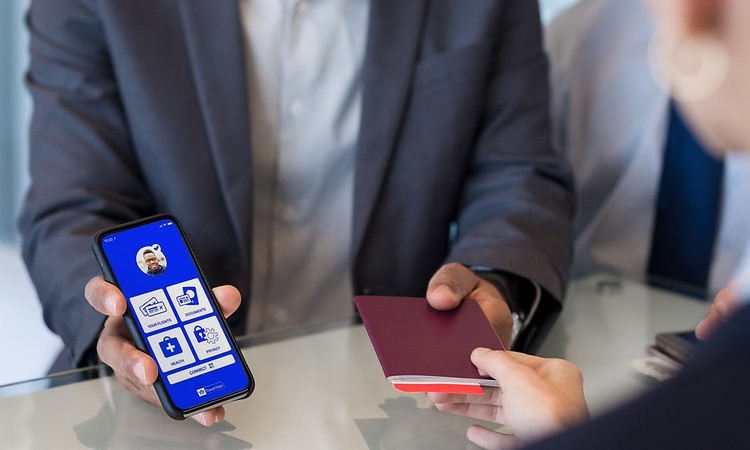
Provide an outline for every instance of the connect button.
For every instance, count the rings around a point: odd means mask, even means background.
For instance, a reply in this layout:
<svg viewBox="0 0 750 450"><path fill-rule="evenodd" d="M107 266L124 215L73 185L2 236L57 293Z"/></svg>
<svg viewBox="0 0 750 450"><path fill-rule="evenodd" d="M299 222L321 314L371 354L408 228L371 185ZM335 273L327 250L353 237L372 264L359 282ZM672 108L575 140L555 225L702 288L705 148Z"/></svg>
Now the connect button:
<svg viewBox="0 0 750 450"><path fill-rule="evenodd" d="M189 379L202 374L210 372L235 363L235 359L233 355L229 354L215 360L180 371L167 376L168 381L173 384Z"/></svg>

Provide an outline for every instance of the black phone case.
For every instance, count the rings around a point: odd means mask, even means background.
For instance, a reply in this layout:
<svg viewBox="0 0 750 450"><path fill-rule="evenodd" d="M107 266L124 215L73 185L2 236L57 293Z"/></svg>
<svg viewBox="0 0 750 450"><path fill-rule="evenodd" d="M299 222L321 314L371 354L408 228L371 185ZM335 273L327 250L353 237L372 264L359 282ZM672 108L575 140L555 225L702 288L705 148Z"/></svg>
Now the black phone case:
<svg viewBox="0 0 750 450"><path fill-rule="evenodd" d="M176 420L182 420L194 414L223 404L250 396L255 387L255 380L238 346L234 337L231 333L223 315L219 313L215 315L220 321L248 377L248 388L188 409L182 409L176 406L170 396L163 382L161 372L157 377L154 387L161 404L167 415ZM167 214L158 214L102 230L96 233L93 238L92 249L102 271L105 280L119 288L116 278L101 247L101 238L105 235L151 222L166 219L173 221L184 241L192 260L196 267L200 278L204 286L208 286L206 279L183 230L176 218ZM128 306L123 318L137 348L150 356L149 349ZM222 311L211 289L207 289L207 296L215 311Z"/></svg>
<svg viewBox="0 0 750 450"><path fill-rule="evenodd" d="M669 332L656 334L656 348L678 361L683 363L689 361L702 342L696 338L694 331L687 331L683 332Z"/></svg>

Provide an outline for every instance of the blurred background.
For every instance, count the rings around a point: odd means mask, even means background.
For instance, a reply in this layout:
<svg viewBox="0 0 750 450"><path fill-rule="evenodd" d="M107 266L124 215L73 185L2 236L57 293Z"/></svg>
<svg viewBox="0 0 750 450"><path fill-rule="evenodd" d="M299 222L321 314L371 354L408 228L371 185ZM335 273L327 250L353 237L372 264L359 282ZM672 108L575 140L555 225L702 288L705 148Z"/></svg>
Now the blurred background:
<svg viewBox="0 0 750 450"><path fill-rule="evenodd" d="M24 188L28 180L25 161L27 152L27 131L30 112L30 102L27 94L23 88L23 73L27 64L27 38L23 23L23 15L29 4L30 0L13 0L0 3L0 159L0 213L0 240L6 244L17 244L17 237L14 227L14 217L21 200Z"/></svg>
<svg viewBox="0 0 750 450"><path fill-rule="evenodd" d="M50 364L62 346L60 340L45 327L36 296L19 254L19 238L15 226L16 217L28 182L26 158L28 153L28 127L31 111L30 99L24 87L23 80L28 61L28 38L24 23L24 15L32 0L0 0L0 287L0 362L0 385L44 376ZM545 23L578 0L539 0L542 12L542 19Z"/></svg>
<svg viewBox="0 0 750 450"><path fill-rule="evenodd" d="M30 99L22 83L28 59L27 49L28 39L24 25L24 15L31 0L5 0L0 3L0 287L0 362L0 385L27 379L43 376L62 345L59 339L47 329L42 320L42 314L31 282L22 263L18 248L19 239L15 226L15 220L28 180L26 160L28 151L28 125L31 112Z"/></svg>

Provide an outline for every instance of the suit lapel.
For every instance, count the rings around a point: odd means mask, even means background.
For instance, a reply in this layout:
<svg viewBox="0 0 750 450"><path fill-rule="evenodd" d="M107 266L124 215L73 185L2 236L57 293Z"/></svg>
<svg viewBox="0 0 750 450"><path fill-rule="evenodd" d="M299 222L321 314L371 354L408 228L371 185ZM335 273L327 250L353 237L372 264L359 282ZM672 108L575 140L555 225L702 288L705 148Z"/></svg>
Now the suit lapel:
<svg viewBox="0 0 750 450"><path fill-rule="evenodd" d="M237 0L215 0L209 1L177 1L183 24L198 96L201 103L206 131L220 181L226 197L229 213L237 233L242 252L250 246L252 188L248 106L243 35ZM354 229L352 248L356 254L359 250L385 177L402 121L414 65L418 57L419 39L427 0L371 0L367 49L362 71L363 83L362 117L356 160Z"/></svg>
<svg viewBox="0 0 750 450"><path fill-rule="evenodd" d="M355 167L355 203L353 225L353 247L354 255L358 254L394 150L402 122L414 65L417 60L422 24L427 0L371 0L367 49L362 73L363 83L362 118Z"/></svg>
<svg viewBox="0 0 750 450"><path fill-rule="evenodd" d="M184 28L190 63L195 80L195 86L201 106L205 130L217 173L226 201L228 213L236 231L240 249L248 262L250 245L252 190L248 103L243 35L237 0L177 1Z"/></svg>

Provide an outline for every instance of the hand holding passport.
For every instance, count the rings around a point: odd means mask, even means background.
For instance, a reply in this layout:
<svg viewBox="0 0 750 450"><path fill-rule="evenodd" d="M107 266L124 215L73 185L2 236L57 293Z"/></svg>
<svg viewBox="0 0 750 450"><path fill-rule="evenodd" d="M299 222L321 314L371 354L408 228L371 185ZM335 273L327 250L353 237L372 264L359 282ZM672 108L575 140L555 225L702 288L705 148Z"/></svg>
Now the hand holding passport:
<svg viewBox="0 0 750 450"><path fill-rule="evenodd" d="M477 303L470 299L464 300L455 309L444 311L433 309L424 297L356 296L354 300L387 380L391 382L395 389L405 392L437 392L467 394L481 394L484 386L498 386L497 380L480 375L470 359L471 352L478 347L500 350L504 348L494 329Z"/></svg>

